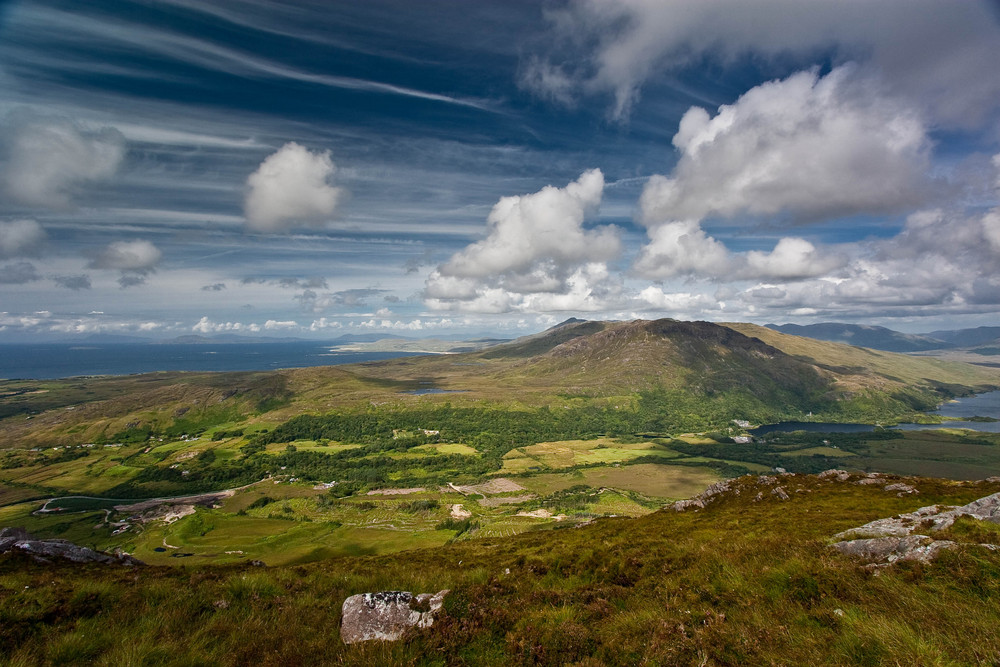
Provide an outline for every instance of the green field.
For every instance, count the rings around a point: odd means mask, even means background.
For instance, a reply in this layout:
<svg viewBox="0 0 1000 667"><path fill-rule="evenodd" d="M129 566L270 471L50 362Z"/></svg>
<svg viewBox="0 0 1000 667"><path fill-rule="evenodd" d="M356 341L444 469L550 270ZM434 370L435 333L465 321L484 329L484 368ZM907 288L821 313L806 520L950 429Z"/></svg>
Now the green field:
<svg viewBox="0 0 1000 667"><path fill-rule="evenodd" d="M547 473L518 479L519 483L537 493L545 495L581 484L597 488L613 488L637 492L652 497L666 499L686 498L696 494L720 478L710 468L673 466L661 464L637 464L628 466L613 466L582 469L569 474Z"/></svg>
<svg viewBox="0 0 1000 667"><path fill-rule="evenodd" d="M617 463L652 455L666 459L676 457L677 453L651 442L629 443L620 443L615 439L600 438L592 440L575 440L543 443L515 449L504 455L502 468L498 474L511 474L537 470L552 470L579 466Z"/></svg>

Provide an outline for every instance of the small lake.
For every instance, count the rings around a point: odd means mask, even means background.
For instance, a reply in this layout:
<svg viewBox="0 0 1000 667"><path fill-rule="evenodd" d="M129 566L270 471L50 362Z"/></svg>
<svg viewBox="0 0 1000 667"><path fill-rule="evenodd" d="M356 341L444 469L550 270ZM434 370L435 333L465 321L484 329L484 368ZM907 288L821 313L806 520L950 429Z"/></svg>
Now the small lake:
<svg viewBox="0 0 1000 667"><path fill-rule="evenodd" d="M462 393L466 393L462 390L448 390L437 388L423 388L419 389L411 390L401 392L409 395L422 395L441 394Z"/></svg>
<svg viewBox="0 0 1000 667"><path fill-rule="evenodd" d="M902 430L929 430L945 428L962 428L994 433L1000 433L1000 422L966 421L962 419L977 416L1000 419L1000 391L993 391L968 397L960 398L944 404L938 410L928 413L958 419L954 421L949 419L941 424L920 424L906 423L893 427ZM867 424L851 424L812 422L783 422L775 424L764 425L749 431L752 435L761 436L775 432L787 432L796 431L843 433L872 432L875 426Z"/></svg>

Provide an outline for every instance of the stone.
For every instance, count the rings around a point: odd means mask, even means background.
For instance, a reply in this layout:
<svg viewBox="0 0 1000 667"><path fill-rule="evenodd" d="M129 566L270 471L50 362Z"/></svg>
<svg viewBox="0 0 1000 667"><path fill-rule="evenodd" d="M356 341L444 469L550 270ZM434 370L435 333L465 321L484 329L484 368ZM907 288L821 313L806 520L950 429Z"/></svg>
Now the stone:
<svg viewBox="0 0 1000 667"><path fill-rule="evenodd" d="M30 555L36 562L47 563L53 558L59 558L77 563L89 563L94 562L106 564L141 565L142 562L126 553L110 554L93 550L62 539L38 539L20 528L5 528L0 531L0 553L17 552Z"/></svg>
<svg viewBox="0 0 1000 667"><path fill-rule="evenodd" d="M771 491L771 495L777 496L780 500L788 500L789 496L783 487L778 486Z"/></svg>
<svg viewBox="0 0 1000 667"><path fill-rule="evenodd" d="M884 519L876 520L862 526L839 533L835 538L904 536L912 533L918 528L923 531L932 532L947 529L961 516L969 516L978 520L1000 523L1000 492L976 500L960 507L932 505L920 508L912 512Z"/></svg>
<svg viewBox="0 0 1000 667"><path fill-rule="evenodd" d="M389 591L359 594L348 597L344 602L342 608L341 638L347 644L372 640L394 641L399 640L409 628L426 628L431 626L438 611L442 608L444 597L450 591L446 589L434 594L427 593L415 595L406 591Z"/></svg>
<svg viewBox="0 0 1000 667"><path fill-rule="evenodd" d="M838 469L829 469L816 475L820 479L831 479L842 482L846 481L850 478L850 474L846 471Z"/></svg>
<svg viewBox="0 0 1000 667"><path fill-rule="evenodd" d="M965 514L969 515L977 519L987 521L994 523L1000 523L1000 492L978 499L964 506L958 507L953 512L958 516Z"/></svg>
<svg viewBox="0 0 1000 667"><path fill-rule="evenodd" d="M913 560L928 562L936 557L943 549L954 548L958 544L947 540L935 540L925 534L913 534L918 530L931 533L949 528L959 517L968 516L977 520L1000 523L1000 493L995 493L959 507L934 505L920 508L912 512L873 521L862 526L839 533L833 538L843 540L830 546L843 553L863 558L873 564L882 565L901 560ZM884 487L889 490L894 486L908 486L891 484ZM990 549L994 545L979 545Z"/></svg>
<svg viewBox="0 0 1000 667"><path fill-rule="evenodd" d="M707 504L713 501L719 496L731 490L737 495L741 492L733 484L734 480L723 480L708 487L705 491L691 499L683 500L675 502L672 506L674 510L680 512L692 508L697 509L701 509L705 508Z"/></svg>
<svg viewBox="0 0 1000 667"><path fill-rule="evenodd" d="M895 483L884 486L884 490L891 492L898 492L897 495L900 496L911 494L919 494L918 490L912 486L904 483Z"/></svg>
<svg viewBox="0 0 1000 667"><path fill-rule="evenodd" d="M940 540L934 540L924 535L910 535L903 537L884 537L843 541L830 545L836 550L847 555L858 557L872 564L889 564L902 560L913 560L927 563L933 559L944 549L953 548L957 545L952 541Z"/></svg>

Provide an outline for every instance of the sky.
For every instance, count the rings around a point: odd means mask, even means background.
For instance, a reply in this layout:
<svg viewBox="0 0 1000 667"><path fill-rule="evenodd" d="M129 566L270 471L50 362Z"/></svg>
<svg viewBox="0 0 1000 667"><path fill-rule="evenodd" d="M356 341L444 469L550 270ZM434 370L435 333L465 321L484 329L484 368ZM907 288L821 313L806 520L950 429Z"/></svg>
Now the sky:
<svg viewBox="0 0 1000 667"><path fill-rule="evenodd" d="M916 332L1000 324L1000 2L934 0L579 0L273 1L253 0L0 0L0 342L71 340L102 333L160 338L213 333L329 339L348 334L517 336L566 320L660 318L767 323L854 322Z"/></svg>

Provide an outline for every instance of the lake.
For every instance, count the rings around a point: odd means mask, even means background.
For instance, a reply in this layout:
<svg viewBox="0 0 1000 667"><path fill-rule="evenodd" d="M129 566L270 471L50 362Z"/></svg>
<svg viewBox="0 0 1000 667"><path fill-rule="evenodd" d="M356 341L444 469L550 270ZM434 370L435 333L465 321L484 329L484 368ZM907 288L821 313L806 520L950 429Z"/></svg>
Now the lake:
<svg viewBox="0 0 1000 667"><path fill-rule="evenodd" d="M1000 391L992 391L973 396L960 398L943 404L939 409L929 413L959 419L955 421L948 420L940 424L918 424L906 423L893 427L902 430L928 430L944 428L962 428L995 433L1000 433L1000 422L989 422L967 421L960 419L978 416L1000 419ZM875 426L867 424L848 424L813 422L784 422L775 424L764 425L748 431L756 436L761 436L774 432L789 432L799 430L813 432L849 433L856 432L872 432Z"/></svg>
<svg viewBox="0 0 1000 667"><path fill-rule="evenodd" d="M968 397L964 397L944 404L937 410L930 413L953 418L959 418L959 421L946 421L941 426L914 424L901 424L897 427L904 430L924 430L937 427L960 428L966 428L985 432L1000 433L1000 422L989 422L965 421L961 419L977 416L1000 419L1000 391L992 391Z"/></svg>
<svg viewBox="0 0 1000 667"><path fill-rule="evenodd" d="M335 365L372 361L415 355L416 353L390 352L332 352L330 343L306 342L292 342L264 343L201 344L12 344L0 345L0 379L47 379L92 375L125 375L158 371L253 371Z"/></svg>

